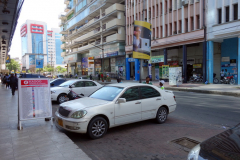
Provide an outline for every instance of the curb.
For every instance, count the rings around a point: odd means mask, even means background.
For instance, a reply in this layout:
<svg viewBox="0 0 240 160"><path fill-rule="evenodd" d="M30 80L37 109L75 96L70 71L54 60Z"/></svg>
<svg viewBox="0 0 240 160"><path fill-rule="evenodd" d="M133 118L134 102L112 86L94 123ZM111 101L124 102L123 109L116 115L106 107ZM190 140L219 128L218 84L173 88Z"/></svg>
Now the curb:
<svg viewBox="0 0 240 160"><path fill-rule="evenodd" d="M169 87L165 87L165 89L176 91L182 91L189 92L202 93L211 94L224 95L231 96L240 97L240 91L239 93L229 92L212 91L206 90L193 89L187 88L177 88Z"/></svg>

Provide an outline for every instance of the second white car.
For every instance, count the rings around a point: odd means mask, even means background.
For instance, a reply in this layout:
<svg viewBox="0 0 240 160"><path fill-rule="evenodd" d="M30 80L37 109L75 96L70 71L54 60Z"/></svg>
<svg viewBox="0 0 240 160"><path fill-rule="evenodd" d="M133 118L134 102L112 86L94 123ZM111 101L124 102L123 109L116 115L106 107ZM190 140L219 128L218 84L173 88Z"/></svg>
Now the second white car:
<svg viewBox="0 0 240 160"><path fill-rule="evenodd" d="M98 89L102 87L102 85L97 82L85 79L79 79L75 80L70 80L63 83L57 87L51 88L51 100L53 101L57 101L58 103L62 103L65 101L65 97L68 93L71 86L72 91L78 94L83 94L84 96L88 96Z"/></svg>

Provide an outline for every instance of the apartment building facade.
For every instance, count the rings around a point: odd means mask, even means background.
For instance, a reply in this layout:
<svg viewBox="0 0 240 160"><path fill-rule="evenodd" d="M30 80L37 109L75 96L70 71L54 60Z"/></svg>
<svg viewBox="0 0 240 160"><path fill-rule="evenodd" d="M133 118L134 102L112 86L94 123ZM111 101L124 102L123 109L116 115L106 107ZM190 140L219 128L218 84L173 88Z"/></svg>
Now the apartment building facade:
<svg viewBox="0 0 240 160"><path fill-rule="evenodd" d="M240 35L240 0L214 0L208 1L207 20L207 37L208 41L207 46L207 78L211 84L213 81L213 73L219 75L223 71L224 76L230 76L230 75L234 76L235 82L240 86L240 39L239 41Z"/></svg>
<svg viewBox="0 0 240 160"><path fill-rule="evenodd" d="M55 66L60 65L62 65L62 61L63 59L61 56L62 50L60 46L61 46L61 42L60 37L61 37L60 30L59 28L52 28L51 30L47 30L47 23L39 21L32 20L28 20L23 24L21 28L21 41L22 51L21 49L22 55L22 66L24 70L31 70L31 72L35 72L36 68L36 59L43 59L44 65L43 63L44 66L49 65Z"/></svg>
<svg viewBox="0 0 240 160"><path fill-rule="evenodd" d="M68 73L82 75L96 75L101 72L106 72L110 74L116 74L120 72L124 78L125 76L125 11L124 0L65 0L64 2L66 5L65 14L60 14L58 18L62 20L59 25L61 28L61 34L64 34L61 38L63 44L60 47L64 50L61 54L64 59L63 63L67 66Z"/></svg>
<svg viewBox="0 0 240 160"><path fill-rule="evenodd" d="M130 64L127 71L127 77L132 77L138 80L139 74L141 71L141 78L145 79L146 76L151 75L153 80L161 79L161 77L156 76L161 74L161 66L165 64L171 67L175 67L179 66L183 67L183 75L185 80L189 79L193 74L200 75L204 75L203 50L204 35L203 20L203 0L126 0L126 46L125 48L127 57L126 62ZM139 69L139 60L132 60L132 51L134 20L146 21L152 24L151 47L151 59L148 61L144 60Z"/></svg>

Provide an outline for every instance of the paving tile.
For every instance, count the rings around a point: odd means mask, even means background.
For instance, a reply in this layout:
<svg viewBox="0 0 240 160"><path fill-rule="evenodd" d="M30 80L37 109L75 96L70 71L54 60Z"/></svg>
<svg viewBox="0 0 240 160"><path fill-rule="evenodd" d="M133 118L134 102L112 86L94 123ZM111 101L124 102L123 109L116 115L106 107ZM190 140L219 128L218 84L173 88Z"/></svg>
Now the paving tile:
<svg viewBox="0 0 240 160"><path fill-rule="evenodd" d="M15 158L17 157L20 158L27 156L32 156L33 154L33 156L37 155L38 158L38 152L33 148L31 149L14 151L13 153Z"/></svg>
<svg viewBox="0 0 240 160"><path fill-rule="evenodd" d="M8 138L4 139L0 139L0 144L11 143L12 143L12 138Z"/></svg>
<svg viewBox="0 0 240 160"><path fill-rule="evenodd" d="M9 154L4 156L2 155L1 154L0 159L3 160L14 160L14 155L13 154Z"/></svg>
<svg viewBox="0 0 240 160"><path fill-rule="evenodd" d="M9 142L5 143L1 143L0 146L0 150L3 148L12 148L13 146L13 144Z"/></svg>
<svg viewBox="0 0 240 160"><path fill-rule="evenodd" d="M0 157L3 156L5 156L13 153L13 149L8 147L9 148L1 148L0 151Z"/></svg>

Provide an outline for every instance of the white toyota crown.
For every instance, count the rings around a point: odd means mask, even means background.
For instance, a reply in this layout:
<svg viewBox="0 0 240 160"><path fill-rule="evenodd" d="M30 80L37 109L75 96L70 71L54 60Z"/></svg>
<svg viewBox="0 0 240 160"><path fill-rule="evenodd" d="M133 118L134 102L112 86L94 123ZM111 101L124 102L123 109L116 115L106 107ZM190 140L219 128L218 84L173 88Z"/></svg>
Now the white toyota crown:
<svg viewBox="0 0 240 160"><path fill-rule="evenodd" d="M166 91L152 85L132 83L119 83L105 86L101 88L89 96L75 100L62 103L58 109L55 113L55 124L59 127L66 130L73 132L82 133L86 133L93 139L100 138L105 135L108 129L117 126L121 125L149 119L155 119L159 123L164 123L167 119L168 114L172 112L176 109L176 103L174 94L170 91Z"/></svg>
<svg viewBox="0 0 240 160"><path fill-rule="evenodd" d="M51 88L51 99L52 101L56 101L59 103L63 103L65 100L65 94L66 96L70 89L69 87L71 86L71 88L75 93L79 94L83 94L84 96L88 96L98 89L102 87L102 85L94 81L85 79L78 79L74 80L70 80L63 83L57 87L55 87Z"/></svg>

